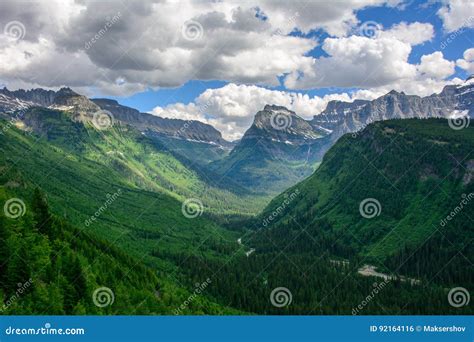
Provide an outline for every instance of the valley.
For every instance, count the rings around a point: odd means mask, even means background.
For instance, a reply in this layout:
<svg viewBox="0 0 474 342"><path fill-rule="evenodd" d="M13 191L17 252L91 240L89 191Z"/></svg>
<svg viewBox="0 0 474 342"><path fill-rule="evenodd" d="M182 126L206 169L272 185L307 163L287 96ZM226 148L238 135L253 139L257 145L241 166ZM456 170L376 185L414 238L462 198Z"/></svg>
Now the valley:
<svg viewBox="0 0 474 342"><path fill-rule="evenodd" d="M460 285L470 289L474 284L472 211L471 195L474 191L474 127L452 128L454 110L473 117L473 82L458 86L447 86L441 93L424 98L391 92L373 101L330 102L325 111L308 121L284 107L269 104L256 114L252 125L238 142L227 142L215 128L202 122L160 118L106 99L90 99L65 87L57 92L44 90L16 91L0 90L0 150L0 197L3 204L13 198L22 200L25 214L14 219L2 216L0 250L6 261L0 281L0 298L7 299L15 292L15 285L31 278L34 284L20 301L5 309L5 314L173 314L179 308L179 314L292 314L296 315L351 314L378 282L384 281L383 291L358 314L472 314L472 307L454 308L446 302L447 289ZM103 310L91 301L91 294L100 285L114 290L115 303ZM273 289L284 287L292 294L292 305L277 307L268 299ZM203 293L181 310L183 304L204 281L207 285ZM44 304L48 296L56 298L54 308ZM21 258L6 258L20 250Z"/></svg>

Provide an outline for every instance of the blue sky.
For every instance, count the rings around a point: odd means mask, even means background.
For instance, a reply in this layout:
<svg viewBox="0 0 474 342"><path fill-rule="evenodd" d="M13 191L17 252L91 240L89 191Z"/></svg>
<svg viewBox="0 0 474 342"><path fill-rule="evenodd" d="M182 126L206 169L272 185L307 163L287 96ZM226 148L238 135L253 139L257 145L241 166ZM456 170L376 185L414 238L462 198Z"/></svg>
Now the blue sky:
<svg viewBox="0 0 474 342"><path fill-rule="evenodd" d="M462 0L423 1L399 0L285 1L260 0L242 1L197 1L83 2L72 0L51 0L30 3L26 8L22 2L0 2L0 64L0 84L12 89L40 87L53 90L66 85L87 96L114 98L121 103L158 116L200 121L213 125L228 139L238 139L251 124L255 113L269 103L285 106L304 118L319 114L331 100L375 99L393 89L410 94L425 96L441 91L444 85L461 83L474 69L474 1Z"/></svg>
<svg viewBox="0 0 474 342"><path fill-rule="evenodd" d="M413 64L419 63L421 56L442 50L445 58L451 60L456 60L462 57L464 51L474 46L474 29L462 28L463 32L450 42L445 48L441 49L442 43L453 34L443 30L443 22L436 14L443 4L439 2L428 3L423 1L410 1L404 9L384 7L367 8L357 12L357 17L361 22L370 21L376 21L386 28L390 27L401 22L411 23L416 22L431 23L435 29L435 35L432 40L414 47L409 57L409 62ZM121 103L138 109L145 112L151 111L154 107L159 106L163 107L178 102L186 104L191 102L207 89L214 89L222 87L229 82L223 81L208 81L192 80L179 87L140 92L131 96L117 96L113 97ZM358 88L348 88L333 87L320 89L298 90L297 92L314 96L323 96L330 93L337 93L356 90ZM305 35L297 31L291 33L296 36L302 36L318 40L322 40L330 36L322 30L316 30ZM458 77L465 79L469 72L457 67L455 73L450 78ZM319 45L309 53L316 58L326 55ZM276 87L266 87L269 89L289 91L283 84Z"/></svg>

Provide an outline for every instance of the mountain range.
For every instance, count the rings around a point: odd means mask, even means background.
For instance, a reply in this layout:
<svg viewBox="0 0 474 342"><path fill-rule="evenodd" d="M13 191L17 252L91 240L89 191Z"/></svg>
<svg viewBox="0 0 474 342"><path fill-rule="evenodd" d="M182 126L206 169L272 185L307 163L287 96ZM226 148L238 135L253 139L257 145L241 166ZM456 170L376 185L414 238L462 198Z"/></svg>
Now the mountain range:
<svg viewBox="0 0 474 342"><path fill-rule="evenodd" d="M92 120L94 113L107 110L115 121L132 127L154 140L158 141L174 154L192 162L223 177L228 177L234 180L238 185L263 196L272 196L280 192L311 174L316 168L327 150L345 133L356 132L373 122L392 119L468 116L472 118L474 111L474 76L470 76L463 84L446 86L441 93L423 97L392 91L372 101L356 100L352 102L330 101L325 110L308 121L282 106L268 105L256 114L252 125L238 142L230 142L225 140L220 132L210 125L197 121L191 121L163 118L121 105L116 100L102 99L90 99L76 93L69 88L62 88L58 92L41 89L9 91L6 87L0 91L0 111L10 113L28 108L37 107L71 111L75 120Z"/></svg>
<svg viewBox="0 0 474 342"><path fill-rule="evenodd" d="M0 266L0 298L5 302L15 293L17 284L31 278L34 282L22 299L5 309L6 313L95 314L170 314L180 307L179 314L348 314L371 292L382 275L391 280L364 312L372 314L396 314L471 313L469 305L457 310L446 302L447 291L454 286L472 287L472 246L471 211L467 207L446 225L440 222L473 191L473 128L451 129L449 120L427 116L451 116L453 111L472 115L472 85L467 81L465 85L448 87L432 101L446 103L446 112L427 112L419 102L427 99L392 92L372 102L338 103L329 104L324 114L334 113L334 120L305 120L284 107L269 104L257 113L251 127L232 149L211 126L196 122L197 132L190 131L186 121L157 118L104 99L91 100L66 88L57 91L1 91L3 111L0 118L0 199L5 207L11 199L22 200L24 214L16 219L0 214L0 255L9 261ZM283 286L292 292L294 304L284 308L274 307L269 299L273 289ZM94 290L105 286L115 293L115 303L103 310L92 301ZM379 201L378 210L373 218L361 217L360 204L368 199ZM181 309L203 281L207 291ZM366 117L371 112L386 116L393 115L404 120ZM411 119L418 107L423 119ZM111 120L97 122L97 113ZM284 192L273 197L280 187Z"/></svg>

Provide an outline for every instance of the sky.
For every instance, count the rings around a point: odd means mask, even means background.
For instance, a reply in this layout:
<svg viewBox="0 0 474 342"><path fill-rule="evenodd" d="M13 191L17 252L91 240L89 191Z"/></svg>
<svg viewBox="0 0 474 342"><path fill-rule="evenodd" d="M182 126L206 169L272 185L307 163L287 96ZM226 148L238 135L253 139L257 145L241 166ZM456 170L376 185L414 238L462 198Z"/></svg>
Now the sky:
<svg viewBox="0 0 474 342"><path fill-rule="evenodd" d="M229 140L239 139L252 122L254 115L267 104L284 105L306 119L319 114L331 100L373 99L392 90L423 96L438 92L447 84L457 84L474 72L474 0L417 1L405 0L283 1L258 0L232 1L183 1L179 0L129 1L94 1L78 0L0 1L0 85L13 89L45 88L54 90L66 85L87 96L114 98L122 104L159 116L201 121L213 125Z"/></svg>

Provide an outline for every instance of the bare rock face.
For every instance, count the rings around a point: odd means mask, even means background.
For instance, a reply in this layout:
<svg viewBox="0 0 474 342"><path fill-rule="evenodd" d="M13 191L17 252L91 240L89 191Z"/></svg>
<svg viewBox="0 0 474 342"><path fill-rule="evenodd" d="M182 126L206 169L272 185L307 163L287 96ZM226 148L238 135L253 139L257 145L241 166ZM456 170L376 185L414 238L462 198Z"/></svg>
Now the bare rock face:
<svg viewBox="0 0 474 342"><path fill-rule="evenodd" d="M351 103L336 101L331 101L325 110L320 114L315 116L310 122L315 129L324 129L329 131L338 137L345 133L358 131L372 122L393 119L418 118L429 118L433 117L448 118L457 113L474 116L474 76L470 76L462 85L450 85L445 87L441 93L423 97L412 95L407 95L402 92L393 91L372 101L367 101L357 100Z"/></svg>

